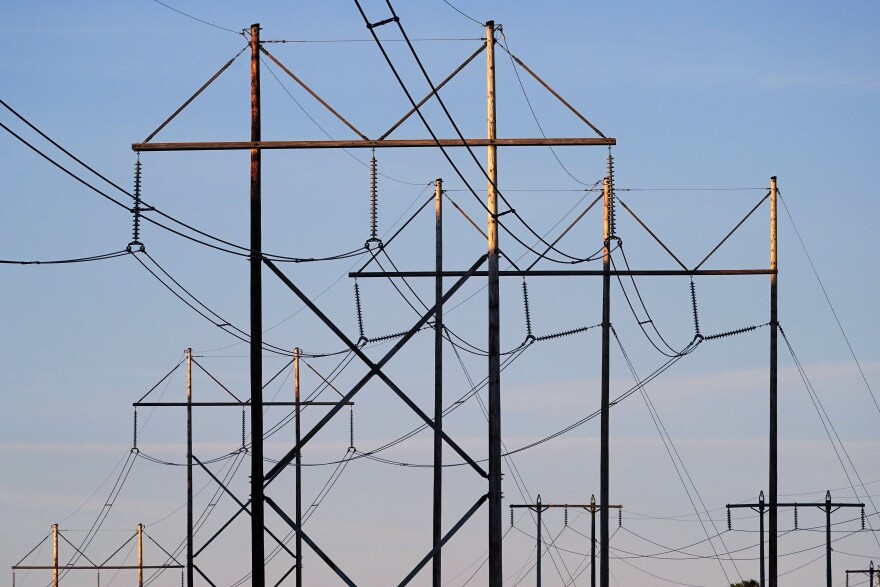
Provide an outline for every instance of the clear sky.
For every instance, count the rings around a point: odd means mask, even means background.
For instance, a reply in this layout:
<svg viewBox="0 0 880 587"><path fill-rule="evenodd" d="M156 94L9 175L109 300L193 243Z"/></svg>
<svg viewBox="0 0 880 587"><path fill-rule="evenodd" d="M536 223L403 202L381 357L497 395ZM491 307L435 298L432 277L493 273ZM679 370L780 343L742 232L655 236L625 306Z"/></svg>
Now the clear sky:
<svg viewBox="0 0 880 587"><path fill-rule="evenodd" d="M813 392L780 340L780 492L786 501L865 500L868 526L879 530L880 319L876 310L880 123L880 7L874 2L472 2L432 0L393 3L435 84L479 48L486 19L501 25L500 41L618 145L613 148L617 194L689 268L695 266L766 193L770 176L779 177L780 321ZM133 405L192 349L200 364L240 398L248 395L247 346L186 306L140 265L163 269L226 322L248 330L247 260L142 223L141 239L148 254L66 265L0 265L0 385L4 399L0 436L0 567L9 569L57 524L76 545L103 519L86 553L95 561L108 558L139 522L169 551L185 536L185 474L178 465L185 457L184 413L171 409L138 412L139 458L131 460ZM260 22L266 48L368 137L378 137L410 108L353 2L232 2L131 0L127 2L1 3L0 99L83 161L131 192L136 155L131 150L247 43L238 31ZM700 277L694 280L702 335L759 325L755 331L704 343L612 410L612 501L625 507L612 543L612 574L617 585L722 585L757 576L757 517L739 510L728 532L724 504L754 500L767 486L768 277ZM427 432L337 469L350 444L349 414L342 413L307 446L306 504L319 503L305 529L359 585L395 585L429 549L431 470L431 450ZM62 172L4 130L0 135L0 260L76 259L120 251L132 240L132 215ZM369 236L369 151L264 152L264 250L289 257L324 257L359 249ZM509 451L524 447L577 423L598 408L600 335L593 330L535 343L515 354L502 376L504 444ZM506 149L499 154L499 186L528 227L506 214L500 239L506 260L529 265L537 233L555 239L598 194L590 189L605 176L606 148ZM246 152L143 153L143 200L176 219L239 246L247 243L248 157ZM463 181L438 151L379 151L379 233L386 238L432 194L434 178L444 179L446 268L465 269L485 250L485 241L450 204L451 199L481 226L486 181L465 150L451 153ZM695 336L689 280L663 277L613 284L611 317L622 346L612 348L612 396L634 385L625 355L641 378L665 364L663 340L678 351ZM529 502L586 503L599 489L598 418L505 461L504 505ZM248 140L250 130L247 51L154 140L163 141ZM595 136L498 47L498 136ZM354 139L354 135L270 61L262 66L263 139ZM446 317L460 347L445 346L446 399L450 405L486 375L486 299L480 283L468 283L452 301ZM530 326L537 337L600 323L602 290L596 278L529 278ZM265 272L265 328L269 344L319 353L343 347L270 272ZM366 258L281 266L351 338L360 335L350 270ZM360 279L364 336L374 338L408 329L434 284ZM796 532L790 509L780 511L780 584L816 584L824 574L823 513L803 507ZM373 381L354 400L354 444L361 456L407 433L420 423L385 386ZM246 499L249 462L230 455L241 445L241 413L197 410L195 452ZM545 585L588 585L588 516L547 512L544 535L556 540L543 564ZM478 57L441 92L465 137L485 137L485 59ZM455 536L444 558L444 579L453 586L485 584L485 507ZM389 364L388 373L428 412L433 404L432 334L424 330ZM765 268L769 256L766 202L705 265L709 268ZM880 537L860 528L857 509L835 513L834 581L880 557ZM241 518L198 559L218 585L235 585L249 569L248 524ZM641 269L677 267L628 212L618 206L615 263ZM433 270L433 218L430 204L388 248L382 267ZM534 521L519 514L504 540L505 585L534 582ZM477 395L447 417L447 431L477 459L486 456L486 424ZM444 523L450 527L487 488L468 467L447 467ZM81 178L128 206L130 198L65 157L3 107L0 122ZM520 279L502 286L502 350L517 349L528 334ZM197 513L208 512L196 541L205 541L235 510L204 474L196 474ZM418 100L428 88L396 27L377 29L405 84ZM601 215L596 207L560 241L559 250L582 259L601 248ZM340 364L340 356L310 359L301 380L310 393ZM185 400L184 371L180 368L149 396L169 401ZM311 584L335 584L325 565L309 550L303 568ZM203 401L228 397L204 372L197 372L193 395ZM287 368L266 387L268 398L292 400L292 376ZM292 426L283 426L266 443L268 457L278 458L291 446ZM452 138L455 132L435 101L424 112L439 137ZM334 385L344 392L366 372L356 359L337 373ZM271 485L273 498L292 508L293 472ZM391 138L427 138L427 130L413 117ZM390 16L384 0L361 2L373 22ZM266 353L266 380L286 365L288 357ZM16 585L46 585L49 573L17 574ZM29 564L51 564L48 542L26 559ZM118 496L108 499L125 462L132 465ZM283 554L268 565L276 581L287 569ZM286 421L284 408L266 412L267 427ZM93 585L95 575L68 575L67 585ZM148 543L147 564L165 562L162 551ZM124 573L101 577L102 585L135 580ZM391 347L377 342L366 349L375 361ZM176 585L180 575L165 572L153 584ZM304 426L318 422L318 407L306 411ZM113 560L135 560L128 544ZM269 516L273 530L287 534L282 520ZM537 268L567 267L545 260Z"/></svg>

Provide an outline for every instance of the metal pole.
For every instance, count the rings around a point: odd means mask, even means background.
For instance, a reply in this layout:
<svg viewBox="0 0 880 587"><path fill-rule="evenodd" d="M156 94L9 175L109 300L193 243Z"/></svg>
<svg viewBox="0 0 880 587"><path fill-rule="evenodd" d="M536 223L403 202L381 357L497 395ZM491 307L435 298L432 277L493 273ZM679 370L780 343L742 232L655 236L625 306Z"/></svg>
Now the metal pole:
<svg viewBox="0 0 880 587"><path fill-rule="evenodd" d="M772 176L770 182L770 268L773 272L770 276L770 372L769 393L770 397L769 430L769 552L769 563L770 587L777 587L777 505L778 501L777 484L778 471L777 460L777 368L778 352L777 275L777 196L776 177Z"/></svg>
<svg viewBox="0 0 880 587"><path fill-rule="evenodd" d="M826 513L826 579L827 587L832 587L832 568L831 555L832 551L831 542L831 500L830 491L827 491L824 509Z"/></svg>
<svg viewBox="0 0 880 587"><path fill-rule="evenodd" d="M596 587L596 510L596 505L595 496L592 494L590 503L591 521L591 587Z"/></svg>
<svg viewBox="0 0 880 587"><path fill-rule="evenodd" d="M541 575L542 577L541 569L542 547L542 533L541 529L542 525L541 518L542 514L541 499L540 494L539 494L536 501L537 507L536 506L537 516L537 541L536 550L537 554L536 565L536 583L537 587L541 587Z"/></svg>
<svg viewBox="0 0 880 587"><path fill-rule="evenodd" d="M443 407L442 364L443 322L442 307L443 285L442 271L443 267L442 254L442 179L437 178L435 186L435 269L437 274L435 280L435 302L436 308L435 317L434 380L435 386L434 419L435 423L434 436L433 516L433 546L436 548L442 539L442 425ZM439 548L434 555L432 565L432 587L440 587L442 582L442 552Z"/></svg>
<svg viewBox="0 0 880 587"><path fill-rule="evenodd" d="M760 570L760 587L765 587L765 560L764 537L764 521L765 503L763 490L759 495L759 535L760 543L759 548Z"/></svg>
<svg viewBox="0 0 880 587"><path fill-rule="evenodd" d="M250 323L251 329L250 362L251 412L252 451L251 458L251 548L252 584L256 587L265 587L264 561L265 557L264 542L263 436L262 375L262 304L261 257L261 149L250 148ZM259 43L260 24L252 24L250 32L251 44L251 142L261 141Z"/></svg>
<svg viewBox="0 0 880 587"><path fill-rule="evenodd" d="M600 473L600 587L609 587L609 512L608 505L610 501L609 482L610 390L610 226L611 187L610 178L604 178L604 220L603 241L604 245L603 264L602 342L601 375L601 424Z"/></svg>
<svg viewBox="0 0 880 587"><path fill-rule="evenodd" d="M138 567L138 587L143 587L143 524L139 523L137 526L137 545Z"/></svg>
<svg viewBox="0 0 880 587"><path fill-rule="evenodd" d="M302 527L302 498L301 475L301 451L300 447L301 437L301 415L300 392L300 350L297 346L294 350L294 376L295 398L295 432L297 449L295 463L295 489L296 509L295 513L297 528L295 542L297 559L295 575L296 587L302 587L302 562L303 558L301 533L298 529Z"/></svg>
<svg viewBox="0 0 880 587"><path fill-rule="evenodd" d="M192 422L192 373L191 369L192 355L192 348L187 348L186 353L186 364L187 424L187 540L186 567L187 587L194 587L194 577L193 560L194 556L193 531L194 526L193 479L193 445Z"/></svg>
<svg viewBox="0 0 880 587"><path fill-rule="evenodd" d="M496 147L490 144L487 148L488 200L488 357L489 466L489 587L502 587L502 569L501 454L500 371L500 309L498 240L497 219L497 187ZM495 96L494 21L487 21L486 26L487 50L487 116L488 138L494 140L496 131L495 112Z"/></svg>
<svg viewBox="0 0 880 587"><path fill-rule="evenodd" d="M53 586L58 587L59 581L59 571L58 566L59 562L58 539L58 524L52 524L53 546Z"/></svg>

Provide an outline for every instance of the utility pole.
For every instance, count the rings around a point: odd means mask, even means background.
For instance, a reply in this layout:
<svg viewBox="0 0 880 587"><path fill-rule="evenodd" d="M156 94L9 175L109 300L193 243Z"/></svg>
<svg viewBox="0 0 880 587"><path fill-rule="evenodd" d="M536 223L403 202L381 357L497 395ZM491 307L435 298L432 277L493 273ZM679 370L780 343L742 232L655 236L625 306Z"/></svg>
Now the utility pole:
<svg viewBox="0 0 880 587"><path fill-rule="evenodd" d="M858 570L846 570L846 586L849 587L849 576L851 573L860 574L868 574L869 578L868 587L875 587L875 583L874 579L876 570L875 569L873 561L871 561L868 569Z"/></svg>
<svg viewBox="0 0 880 587"><path fill-rule="evenodd" d="M542 547L542 512L552 507L549 505L542 505L540 494L538 494L535 504L511 504L511 525L513 525L513 510L519 508L526 508L537 513L536 529L536 583L537 587L541 587L542 572L541 571Z"/></svg>
<svg viewBox="0 0 880 587"><path fill-rule="evenodd" d="M610 289L611 282L610 267L611 212L613 194L611 177L606 177L604 181L603 194L603 269L602 282L603 286L602 319L601 381L600 466L600 539L601 544L600 561L600 573L599 578L601 587L609 587L609 541L610 537L608 504L610 497L610 452L609 448L610 430Z"/></svg>
<svg viewBox="0 0 880 587"><path fill-rule="evenodd" d="M831 502L831 498L830 491L826 491L825 501L821 502L795 502L777 503L777 507L793 507L795 510L795 529L797 529L797 507L817 507L825 512L826 522L826 583L827 587L832 587L832 561L831 557L832 551L831 542L831 514L839 509L857 507L862 509L862 529L864 529L864 503ZM750 508L759 507L763 508L763 492L758 504L741 504L727 505L728 508L739 508L746 507ZM730 528L730 519L728 510L728 525ZM772 551L771 554L771 569L773 568L772 563ZM773 581L773 574L769 576ZM763 514L762 517L762 528L763 526ZM763 544L763 535L761 543Z"/></svg>
<svg viewBox="0 0 880 587"><path fill-rule="evenodd" d="M300 367L300 350L297 346L294 350L294 378L295 400L295 437L297 449L295 463L295 515L297 528L302 528L302 497L301 474L301 452L300 448L301 432ZM301 532L296 531L295 546L297 560L295 573L296 587L302 587L302 563L303 557Z"/></svg>
<svg viewBox="0 0 880 587"><path fill-rule="evenodd" d="M489 587L502 587L502 553L501 508L502 494L501 481L500 336L500 304L497 205L497 159L496 146L491 144L487 147L488 203L488 225L487 229L488 243L487 267L488 271L488 428L489 524ZM488 140L496 139L495 92L494 21L488 21L486 25L487 59L487 114Z"/></svg>
<svg viewBox="0 0 880 587"><path fill-rule="evenodd" d="M759 583L760 587L765 587L765 563L764 540L764 529L765 497L761 490L757 504L727 504L728 512L728 530L732 529L732 522L730 516L730 510L740 508L748 508L759 513L759 558L760 564Z"/></svg>
<svg viewBox="0 0 880 587"><path fill-rule="evenodd" d="M137 526L137 546L138 568L138 587L143 587L143 571L144 567L143 562L143 524L139 523Z"/></svg>
<svg viewBox="0 0 880 587"><path fill-rule="evenodd" d="M186 370L187 418L187 540L186 568L187 587L194 587L194 571L193 567L194 549L193 539L194 521L193 482L193 442L192 419L192 348L186 348Z"/></svg>
<svg viewBox="0 0 880 587"><path fill-rule="evenodd" d="M59 581L59 561L58 538L58 524L52 524L53 548L53 586L58 587Z"/></svg>
<svg viewBox="0 0 880 587"><path fill-rule="evenodd" d="M253 587L265 587L264 505L263 442L262 353L262 288L261 271L262 267L261 218L261 149L253 146L250 151L250 369L252 450L251 455L251 549L252 583ZM252 24L250 32L251 62L251 141L258 144L261 140L260 74L260 25Z"/></svg>
<svg viewBox="0 0 880 587"><path fill-rule="evenodd" d="M588 509L591 515L591 587L596 587L596 514L600 507L596 504L594 495L592 495L589 506L568 505L563 507L578 507ZM608 504L607 509L613 508L618 509L619 519L618 517L619 525L622 525L622 505L618 505ZM608 544L602 548L608 548Z"/></svg>
<svg viewBox="0 0 880 587"><path fill-rule="evenodd" d="M442 179L438 178L435 183L435 300L436 310L434 318L434 381L435 387L434 400L434 437L433 458L434 466L433 489L433 515L432 544L436 550L432 563L432 587L442 587L442 550L437 548L442 538L442 454L443 384L442 371L443 317L442 308L443 286L442 191Z"/></svg>
<svg viewBox="0 0 880 587"><path fill-rule="evenodd" d="M513 509L525 508L537 513L537 561L536 565L537 581L537 586L540 587L541 583L542 531L542 512L552 508L564 508L566 512L566 525L568 524L567 517L567 509L580 509L590 512L591 516L591 587L596 587L596 575L595 571L596 565L596 513L602 507L596 504L595 495L591 496L590 504L543 504L539 494L535 504L511 504L511 525L513 525ZM623 505L608 505L607 509L616 508L620 513ZM619 517L619 525L623 521Z"/></svg>
<svg viewBox="0 0 880 587"><path fill-rule="evenodd" d="M769 522L770 587L777 587L778 575L777 560L778 556L777 543L778 529L777 525L778 515L778 461L777 396L778 374L777 368L778 360L778 314L777 291L778 280L777 267L777 194L776 176L771 176L770 181L770 344L769 419L769 491L770 495Z"/></svg>

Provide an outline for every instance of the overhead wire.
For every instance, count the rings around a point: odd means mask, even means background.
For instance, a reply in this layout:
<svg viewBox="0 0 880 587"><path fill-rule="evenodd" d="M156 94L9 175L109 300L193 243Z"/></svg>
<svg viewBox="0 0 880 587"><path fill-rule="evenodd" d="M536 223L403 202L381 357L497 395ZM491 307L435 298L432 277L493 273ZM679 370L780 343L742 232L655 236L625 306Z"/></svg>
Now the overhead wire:
<svg viewBox="0 0 880 587"><path fill-rule="evenodd" d="M671 438L656 408L650 398L643 384L640 388L640 393L667 452L698 519L718 562L726 581L730 584L730 579L714 544L711 539L707 528L703 525L700 513L685 480L685 476L705 512L707 508L681 456ZM616 331L612 326L611 331L629 369L636 383L640 380L636 370ZM726 551L727 547L710 517L708 518L719 540ZM731 562L741 581L742 576L735 562L729 557ZM683 477L681 470L685 472Z"/></svg>
<svg viewBox="0 0 880 587"><path fill-rule="evenodd" d="M865 485L855 465L821 401L801 362L795 353L793 348L781 325L777 324L778 329L795 364L804 385L812 402L839 462L856 499L860 499L860 495L840 454L842 452L860 485L863 489ZM866 496L874 510L873 514L879 512L871 496L866 492ZM875 532L871 533L876 543L880 546L880 539ZM868 524L872 531L874 530L868 516ZM837 441L836 446L834 441L835 437Z"/></svg>
<svg viewBox="0 0 880 587"><path fill-rule="evenodd" d="M467 142L439 94L415 49L409 41L408 36L390 2L386 0L386 4L394 17L388 21L396 23L415 61L430 87L432 91L432 96L436 99L459 138L464 142L466 149L482 174L494 185L497 194L510 209L506 212L495 214L496 222L518 243L534 253L538 254L512 231L506 227L500 219L501 215L508 212L513 214L526 228L531 233L552 250L569 259L568 261L555 260L548 257L548 260L561 263L581 263L584 259L569 255L549 245L522 218L504 197L501 192L491 179ZM355 4L389 67L426 129L433 139L456 174L483 209L491 213L455 163L445 147L440 143L436 134L421 111L416 107L416 103L410 92L382 44L361 5L359 0L355 0Z"/></svg>
<svg viewBox="0 0 880 587"><path fill-rule="evenodd" d="M851 355L858 369L867 390L876 408L880 413L880 404L877 399L863 369L861 364L856 355L840 319L821 278L790 211L780 191L777 188L777 192L803 251L820 288Z"/></svg>
<svg viewBox="0 0 880 587"><path fill-rule="evenodd" d="M173 7L160 0L152 0L156 3L174 12L193 20L211 27L238 35L242 35L243 31L237 31L218 25L197 17Z"/></svg>

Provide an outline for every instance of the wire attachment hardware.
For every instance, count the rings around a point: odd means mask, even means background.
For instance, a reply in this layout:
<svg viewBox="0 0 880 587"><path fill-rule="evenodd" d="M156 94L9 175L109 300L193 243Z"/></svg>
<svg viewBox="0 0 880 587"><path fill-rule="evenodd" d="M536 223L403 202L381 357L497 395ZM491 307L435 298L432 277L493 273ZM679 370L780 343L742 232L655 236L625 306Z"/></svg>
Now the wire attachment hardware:
<svg viewBox="0 0 880 587"><path fill-rule="evenodd" d="M514 527L514 512L512 508L510 510L510 524L511 528Z"/></svg>
<svg viewBox="0 0 880 587"><path fill-rule="evenodd" d="M622 526L622 508L618 508L618 527L621 528Z"/></svg>
<svg viewBox="0 0 880 587"><path fill-rule="evenodd" d="M865 530L866 524L866 518L864 506L861 509L861 530Z"/></svg>
<svg viewBox="0 0 880 587"><path fill-rule="evenodd" d="M133 439L132 450L137 452L138 448L137 444L138 438L138 416L137 409L135 407L133 417Z"/></svg>
<svg viewBox="0 0 880 587"><path fill-rule="evenodd" d="M732 530L732 525L731 510L728 506L727 511L727 521L728 531Z"/></svg>
<svg viewBox="0 0 880 587"><path fill-rule="evenodd" d="M797 530L798 528L798 513L797 504L795 504L794 509L794 529Z"/></svg>
<svg viewBox="0 0 880 587"><path fill-rule="evenodd" d="M567 505L564 509L564 526L567 527L568 525L568 509Z"/></svg>

